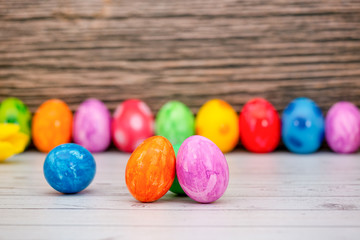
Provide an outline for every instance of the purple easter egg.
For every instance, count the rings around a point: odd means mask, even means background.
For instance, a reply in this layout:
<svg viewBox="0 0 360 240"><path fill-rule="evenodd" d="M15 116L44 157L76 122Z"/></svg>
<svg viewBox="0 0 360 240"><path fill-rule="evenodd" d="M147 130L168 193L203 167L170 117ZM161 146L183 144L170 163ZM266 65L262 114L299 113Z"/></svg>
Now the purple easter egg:
<svg viewBox="0 0 360 240"><path fill-rule="evenodd" d="M188 138L183 142L178 152L176 163L176 169L178 180L182 188L189 197L198 202L203 203L209 203L217 200L223 195L228 185L229 179L229 168L225 157L221 150L217 146L217 145L210 140L202 136L195 135Z"/></svg>
<svg viewBox="0 0 360 240"><path fill-rule="evenodd" d="M338 102L332 106L327 114L326 118L325 127L325 133L327 142L330 147L334 152L341 153L351 153L357 151L360 145L360 112L358 108L353 104L349 102Z"/></svg>
<svg viewBox="0 0 360 240"><path fill-rule="evenodd" d="M110 144L111 140L111 116L109 111L103 102L96 99L88 99L81 104L76 112L74 116L73 133L73 138L74 142L86 148L91 152L100 152L106 150Z"/></svg>

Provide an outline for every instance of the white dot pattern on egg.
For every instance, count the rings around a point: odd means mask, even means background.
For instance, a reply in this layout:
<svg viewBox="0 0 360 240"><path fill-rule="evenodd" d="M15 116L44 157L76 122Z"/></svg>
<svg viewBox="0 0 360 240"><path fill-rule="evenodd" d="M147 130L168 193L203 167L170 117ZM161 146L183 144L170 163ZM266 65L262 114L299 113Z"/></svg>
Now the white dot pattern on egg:
<svg viewBox="0 0 360 240"><path fill-rule="evenodd" d="M127 143L127 139L124 133L122 132L124 131L118 130L115 133L115 139L118 143L122 145L126 145Z"/></svg>
<svg viewBox="0 0 360 240"><path fill-rule="evenodd" d="M121 103L116 109L115 113L114 114L115 119L116 118L120 117L123 112L124 107L123 106Z"/></svg>
<svg viewBox="0 0 360 240"><path fill-rule="evenodd" d="M149 116L152 116L152 113L150 109L144 102L140 102L138 105L138 106L141 112L142 111L145 115Z"/></svg>
<svg viewBox="0 0 360 240"><path fill-rule="evenodd" d="M138 114L136 114L132 116L130 120L130 125L134 130L138 131L142 129L143 125L143 121L142 117Z"/></svg>

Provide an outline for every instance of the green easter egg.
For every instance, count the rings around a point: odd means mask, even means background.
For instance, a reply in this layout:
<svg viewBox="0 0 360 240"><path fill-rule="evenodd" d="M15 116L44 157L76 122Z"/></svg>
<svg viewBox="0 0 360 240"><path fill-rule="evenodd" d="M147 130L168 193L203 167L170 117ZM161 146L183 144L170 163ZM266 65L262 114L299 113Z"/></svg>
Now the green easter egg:
<svg viewBox="0 0 360 240"><path fill-rule="evenodd" d="M193 114L189 108L184 104L178 101L171 101L162 106L156 117L155 128L155 133L168 139L173 145L181 143L187 138L195 134L195 119Z"/></svg>
<svg viewBox="0 0 360 240"><path fill-rule="evenodd" d="M182 188L181 187L178 181L178 179L176 175L175 174L175 178L173 183L170 189L170 191L179 195L186 195ZM173 145L174 150L175 152L175 156L177 156L178 151L181 145L182 144L175 144L177 145Z"/></svg>
<svg viewBox="0 0 360 240"><path fill-rule="evenodd" d="M0 107L0 123L14 123L19 124L20 128L20 131L30 136L31 130L31 114L27 107L22 101L17 98L11 97L9 97L1 102Z"/></svg>

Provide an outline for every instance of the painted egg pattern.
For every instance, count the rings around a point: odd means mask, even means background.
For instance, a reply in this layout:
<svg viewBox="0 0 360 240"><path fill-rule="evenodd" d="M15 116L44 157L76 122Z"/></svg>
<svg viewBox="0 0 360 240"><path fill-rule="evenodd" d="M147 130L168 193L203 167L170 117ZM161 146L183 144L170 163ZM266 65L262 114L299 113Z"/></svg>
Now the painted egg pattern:
<svg viewBox="0 0 360 240"><path fill-rule="evenodd" d="M196 134L206 137L212 141L220 148L223 153L228 152L232 150L237 144L239 140L239 125L237 113L235 111L231 106L231 105L224 101L219 99L214 99L205 103L200 109L197 115L195 122L196 130Z"/></svg>
<svg viewBox="0 0 360 240"><path fill-rule="evenodd" d="M285 109L282 116L282 138L285 145L289 150L295 153L310 153L314 152L319 149L321 145L324 138L325 133L324 128L325 123L323 115L321 109L317 106L315 102L310 99L306 98L297 98L290 103Z"/></svg>
<svg viewBox="0 0 360 240"><path fill-rule="evenodd" d="M179 150L176 162L176 171L179 182L182 188L187 195L194 200L201 203L209 203L217 200L223 195L227 188L229 180L229 170L227 162L224 155L218 147L210 140L204 137L195 135L190 137L184 141Z"/></svg>
<svg viewBox="0 0 360 240"><path fill-rule="evenodd" d="M128 189L134 198L142 202L152 202L157 200L163 196L170 188L175 178L175 154L171 143L165 138L161 136L155 136L147 139L135 149L127 163L125 173L125 178Z"/></svg>
<svg viewBox="0 0 360 240"><path fill-rule="evenodd" d="M357 151L360 146L360 112L358 108L353 104L349 102L338 102L332 106L326 116L325 129L327 143L334 152L343 153L351 153Z"/></svg>
<svg viewBox="0 0 360 240"><path fill-rule="evenodd" d="M72 126L73 118L72 113L66 103L61 100L57 99L52 99L43 103L37 110L34 116L32 123L32 138L35 145L37 149L43 152L48 152L55 147L61 144L68 143L71 141L72 133Z"/></svg>
<svg viewBox="0 0 360 240"><path fill-rule="evenodd" d="M240 114L239 121L239 125L241 142L247 150L258 153L265 153L273 151L278 145L280 140L281 126L280 119L279 115L271 103L264 99L260 98L256 98L247 102L244 106Z"/></svg>
<svg viewBox="0 0 360 240"><path fill-rule="evenodd" d="M181 195L186 195L185 193L181 187L178 180L177 175L175 175L175 178L173 183L170 189L170 191L176 194ZM181 144L177 144L173 145L173 146L175 154L176 157L177 155L177 154L180 148Z"/></svg>
<svg viewBox="0 0 360 240"><path fill-rule="evenodd" d="M30 136L31 130L31 114L29 110L25 104L20 100L17 98L11 97L2 101L0 105L0 123L14 123L19 125L20 127L20 131L24 133L29 136Z"/></svg>
<svg viewBox="0 0 360 240"><path fill-rule="evenodd" d="M137 99L131 99L126 101L119 105L115 111L113 120L112 121L112 135L113 141L118 149L122 151L128 152L132 152L141 142L150 137L154 135L154 117L149 107L143 102Z"/></svg>
<svg viewBox="0 0 360 240"><path fill-rule="evenodd" d="M61 193L76 193L82 191L91 183L95 176L96 170L96 163L92 155L88 150L81 146L73 143L69 143L60 145L50 151L45 160L43 167L44 176L49 185Z"/></svg>
<svg viewBox="0 0 360 240"><path fill-rule="evenodd" d="M177 101L171 101L162 106L158 113L156 117L155 131L156 135L165 136L173 145L177 144L181 144L185 139L195 134L195 117L191 111L186 105L181 102Z"/></svg>
<svg viewBox="0 0 360 240"><path fill-rule="evenodd" d="M109 111L103 102L96 99L88 99L81 104L77 110L74 116L73 133L73 138L74 142L86 148L91 152L100 152L106 150L110 144L111 140L111 116Z"/></svg>

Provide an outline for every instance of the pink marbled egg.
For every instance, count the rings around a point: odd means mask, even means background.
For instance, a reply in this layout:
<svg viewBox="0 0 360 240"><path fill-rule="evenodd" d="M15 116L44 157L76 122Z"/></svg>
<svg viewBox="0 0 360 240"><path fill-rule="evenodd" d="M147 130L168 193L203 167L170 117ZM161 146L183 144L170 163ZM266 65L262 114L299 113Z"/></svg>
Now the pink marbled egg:
<svg viewBox="0 0 360 240"><path fill-rule="evenodd" d="M96 99L88 99L81 104L76 112L74 116L73 133L73 138L74 142L86 148L91 152L99 152L103 151L107 149L111 142L111 115L104 103Z"/></svg>
<svg viewBox="0 0 360 240"><path fill-rule="evenodd" d="M225 156L217 146L217 145L210 140L202 136L195 135L186 139L181 146L178 152L176 163L176 169L178 180L182 188L189 197L198 202L203 203L209 203L215 201L221 197L227 188L229 180L229 171L227 162Z"/></svg>
<svg viewBox="0 0 360 240"><path fill-rule="evenodd" d="M325 129L326 139L328 144L333 151L339 153L351 153L357 151L360 145L360 112L358 108L353 104L349 102L338 102L332 106L326 116Z"/></svg>

